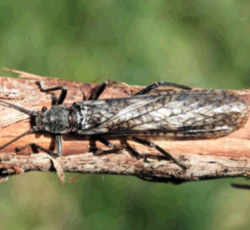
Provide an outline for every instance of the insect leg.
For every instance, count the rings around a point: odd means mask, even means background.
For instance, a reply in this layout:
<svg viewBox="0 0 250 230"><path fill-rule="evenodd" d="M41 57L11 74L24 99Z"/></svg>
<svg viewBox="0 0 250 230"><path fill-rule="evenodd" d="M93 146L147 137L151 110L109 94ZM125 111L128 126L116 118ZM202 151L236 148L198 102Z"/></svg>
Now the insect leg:
<svg viewBox="0 0 250 230"><path fill-rule="evenodd" d="M106 139L101 136L98 136L98 139L96 139L105 145L111 148L117 148L117 147Z"/></svg>
<svg viewBox="0 0 250 230"><path fill-rule="evenodd" d="M23 137L34 132L33 130L29 130L27 131L22 134L11 140L7 143L1 146L0 145L0 150L1 150L8 146L9 145L10 145L18 140Z"/></svg>
<svg viewBox="0 0 250 230"><path fill-rule="evenodd" d="M97 148L96 143L96 139L95 138L91 138L89 141L89 152L91 152L96 153L98 149Z"/></svg>
<svg viewBox="0 0 250 230"><path fill-rule="evenodd" d="M98 136L89 140L93 142L89 144L92 144L92 147L91 152L92 152L96 155L103 155L111 153L115 153L119 152L122 148L123 147L118 147L110 142L106 139L100 136ZM106 150L98 150L96 147L95 141L99 141L105 145L111 148L112 149Z"/></svg>
<svg viewBox="0 0 250 230"><path fill-rule="evenodd" d="M169 82L159 81L161 82L155 82L139 91L140 92L138 92L133 95L141 95L146 94L155 89L161 86L167 86L183 89L187 90L191 90L192 88L188 86L183 85Z"/></svg>
<svg viewBox="0 0 250 230"><path fill-rule="evenodd" d="M138 159L142 158L141 154L139 154L136 150L131 147L127 141L128 140L123 139L122 142L122 144L127 151L133 156L137 159Z"/></svg>
<svg viewBox="0 0 250 230"><path fill-rule="evenodd" d="M41 92L49 92L54 91L61 90L61 92L58 98L56 98L52 93L52 105L57 105L62 104L66 97L67 93L67 89L63 86L58 86L50 88L46 88L46 89L42 87L41 81L37 81L36 83L38 86Z"/></svg>
<svg viewBox="0 0 250 230"><path fill-rule="evenodd" d="M142 139L136 137L132 137L132 140L140 144L142 144L156 149L157 150L165 156L167 160L171 160L172 161L179 166L184 169L186 169L188 168L173 157L167 152L159 146L152 142Z"/></svg>
<svg viewBox="0 0 250 230"><path fill-rule="evenodd" d="M56 135L55 138L56 142L56 146L57 150L55 154L58 156L61 156L62 154L62 136L60 135Z"/></svg>
<svg viewBox="0 0 250 230"><path fill-rule="evenodd" d="M93 91L90 96L88 100L97 100L99 97L103 92L107 86L108 85L108 81L106 81L104 82L97 87L93 89Z"/></svg>
<svg viewBox="0 0 250 230"><path fill-rule="evenodd" d="M30 146L32 149L37 151L40 150L47 153L52 156L57 157L61 156L62 152L62 142L61 135L57 135L55 136L56 140L56 146L57 150L58 151L54 152L39 145L35 143L30 143L20 148L19 149L17 146L16 151L19 152L26 148Z"/></svg>

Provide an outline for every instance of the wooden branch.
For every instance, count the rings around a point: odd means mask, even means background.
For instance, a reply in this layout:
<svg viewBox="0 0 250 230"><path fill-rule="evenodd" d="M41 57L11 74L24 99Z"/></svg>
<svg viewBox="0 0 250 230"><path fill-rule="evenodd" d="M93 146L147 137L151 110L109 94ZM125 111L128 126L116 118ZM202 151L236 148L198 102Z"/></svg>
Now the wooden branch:
<svg viewBox="0 0 250 230"><path fill-rule="evenodd" d="M118 154L112 154L100 156L96 156L88 152L89 145L88 141L65 136L63 139L63 156L56 159L51 158L48 154L43 153L35 154L31 154L31 149L15 154L15 147L22 146L32 142L38 143L47 148L53 144L50 136L38 135L30 135L23 138L11 145L7 147L0 152L0 179L4 180L7 176L19 174L31 171L55 171L55 167L62 181L63 179L63 172L92 173L128 175L132 175L144 179L152 181L171 182L177 183L185 181L194 181L203 179L207 179L227 177L249 177L250 171L250 120L246 125L239 130L225 137L216 139L204 140L169 141L162 139L153 140L159 145L189 167L185 171L172 162L161 159L160 154L153 149L131 142L130 143L137 151L143 154L149 154L153 156L146 161L142 158L137 160L125 151ZM40 110L42 106L50 106L51 99L51 95L40 92L35 82L37 80L42 80L45 86L51 87L60 85L67 86L68 90L68 94L65 103L69 105L75 101L81 101L84 94L87 98L97 83L89 83L70 82L51 78L43 77L15 70L7 70L18 74L19 78L0 77L0 99L19 105L31 110ZM2 145L30 128L28 116L12 109L0 106L0 145ZM124 83L118 83L112 82L102 95L101 98L111 98L124 97L128 96L142 88L138 86L130 86ZM250 102L250 90L233 91L240 96L249 104ZM98 148L107 148L99 143ZM114 143L119 144L115 139Z"/></svg>

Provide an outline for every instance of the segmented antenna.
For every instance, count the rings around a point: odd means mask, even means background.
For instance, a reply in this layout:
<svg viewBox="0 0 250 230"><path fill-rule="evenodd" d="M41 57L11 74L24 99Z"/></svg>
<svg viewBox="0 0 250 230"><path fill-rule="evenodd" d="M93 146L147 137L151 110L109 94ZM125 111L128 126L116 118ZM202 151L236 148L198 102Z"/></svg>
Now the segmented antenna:
<svg viewBox="0 0 250 230"><path fill-rule="evenodd" d="M19 106L0 100L0 104L2 104L10 108L14 108L14 109L24 113L30 116L34 115L34 111L31 111ZM0 145L0 150L4 149L4 148L18 140L23 137L34 132L34 130L33 129L29 129L31 130L26 131L22 134L14 138L5 144L1 146Z"/></svg>
<svg viewBox="0 0 250 230"><path fill-rule="evenodd" d="M34 115L34 111L31 111L24 108L20 106L13 104L0 100L0 103L7 106L8 107L13 108L19 111L31 116Z"/></svg>
<svg viewBox="0 0 250 230"><path fill-rule="evenodd" d="M4 149L4 148L18 140L23 137L34 132L31 128L30 130L29 130L18 136L14 138L5 144L1 146L0 145L0 150Z"/></svg>

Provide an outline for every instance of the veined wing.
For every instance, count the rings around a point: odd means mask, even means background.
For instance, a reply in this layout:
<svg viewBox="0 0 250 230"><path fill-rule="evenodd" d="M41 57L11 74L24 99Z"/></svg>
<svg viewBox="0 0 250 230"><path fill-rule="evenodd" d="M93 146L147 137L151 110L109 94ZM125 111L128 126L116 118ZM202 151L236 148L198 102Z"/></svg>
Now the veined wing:
<svg viewBox="0 0 250 230"><path fill-rule="evenodd" d="M194 90L192 91L180 91L169 94L162 94L150 97L140 97L132 103L123 108L113 116L98 125L89 131L96 133L100 133L114 135L127 135L136 134L141 135L160 134L183 138L201 138L216 137L226 135L231 132L240 127L246 120L247 105L236 96L223 90Z"/></svg>

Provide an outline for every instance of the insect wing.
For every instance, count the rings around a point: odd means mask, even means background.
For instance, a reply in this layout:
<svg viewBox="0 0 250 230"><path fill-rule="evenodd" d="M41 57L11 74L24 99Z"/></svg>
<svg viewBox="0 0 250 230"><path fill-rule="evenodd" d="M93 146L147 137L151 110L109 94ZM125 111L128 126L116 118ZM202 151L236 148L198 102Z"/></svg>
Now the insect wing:
<svg viewBox="0 0 250 230"><path fill-rule="evenodd" d="M119 112L94 128L95 133L106 133L112 135L130 135L134 134L143 135L157 134L159 135L163 134L171 138L206 138L217 137L226 135L236 129L244 123L244 118L246 114L246 105L237 97L222 90L196 90L192 91L180 91L164 93L159 95L143 96L134 97L133 103L120 110Z"/></svg>

